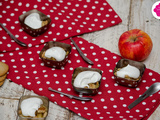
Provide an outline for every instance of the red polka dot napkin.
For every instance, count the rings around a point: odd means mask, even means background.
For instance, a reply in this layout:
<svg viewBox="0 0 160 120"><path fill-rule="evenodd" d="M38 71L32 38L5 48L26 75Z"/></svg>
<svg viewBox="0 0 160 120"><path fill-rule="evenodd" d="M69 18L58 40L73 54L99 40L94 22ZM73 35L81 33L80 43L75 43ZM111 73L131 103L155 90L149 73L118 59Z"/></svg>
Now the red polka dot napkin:
<svg viewBox="0 0 160 120"><path fill-rule="evenodd" d="M18 84L29 90L31 90L40 95L47 96L51 101L72 111L85 118L92 120L106 120L111 119L115 120L124 119L131 120L135 119L139 120L140 119L147 119L152 113L156 109L160 102L160 91L151 96L146 99L134 108L130 110L126 107L131 103L147 90L152 84L156 82L160 82L160 75L157 73L149 69L145 69L144 75L140 84L137 88L130 88L118 85L114 80L113 71L116 64L121 57L113 53L94 44L90 43L83 39L78 37L73 38L78 45L87 57L93 61L94 65L92 66L85 63L78 53L76 49L70 41L69 39L60 42L68 43L72 45L72 50L70 55L69 60L65 67L61 69L57 69L46 67L39 57L39 54L44 45L37 45L28 49L21 50L12 52L0 53L0 57L1 61L5 62L10 66L10 70L8 76L9 79ZM54 89L70 94L79 96L73 90L71 83L72 75L75 68L80 66L85 67L89 67L101 69L103 71L102 76L102 80L100 88L98 94L94 96L90 96L94 99L88 102L75 100L76 99L69 99L69 98L54 92L48 91L48 87L52 87Z"/></svg>
<svg viewBox="0 0 160 120"><path fill-rule="evenodd" d="M28 47L30 47L47 42L52 40L56 41L61 40L68 38L72 36L76 36L81 34L103 29L117 24L121 22L122 21L115 11L113 9L106 1L107 0L29 0L6 0L1 0L0 5L1 10L0 11L0 23L3 23L13 34L17 38L23 42L28 44ZM32 9L36 9L47 15L52 20L50 28L43 34L37 37L32 37L23 31L19 23L18 17L22 14ZM0 52L3 52L16 50L23 49L23 48L18 45L8 36L4 30L0 27Z"/></svg>

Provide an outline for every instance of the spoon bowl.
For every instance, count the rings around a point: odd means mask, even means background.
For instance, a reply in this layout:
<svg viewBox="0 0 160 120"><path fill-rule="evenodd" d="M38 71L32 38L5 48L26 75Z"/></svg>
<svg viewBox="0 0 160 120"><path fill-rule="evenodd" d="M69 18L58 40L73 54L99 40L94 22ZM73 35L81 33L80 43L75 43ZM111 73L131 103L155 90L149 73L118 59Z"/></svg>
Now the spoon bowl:
<svg viewBox="0 0 160 120"><path fill-rule="evenodd" d="M149 88L144 94L148 95L148 96L152 95L160 90L160 82L155 82L157 83L152 84Z"/></svg>

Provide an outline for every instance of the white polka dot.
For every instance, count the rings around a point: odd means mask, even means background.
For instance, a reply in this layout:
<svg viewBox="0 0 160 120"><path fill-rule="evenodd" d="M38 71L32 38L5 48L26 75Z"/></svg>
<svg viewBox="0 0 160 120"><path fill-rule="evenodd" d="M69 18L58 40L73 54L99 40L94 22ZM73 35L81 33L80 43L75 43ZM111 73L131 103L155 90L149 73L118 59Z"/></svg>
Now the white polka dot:
<svg viewBox="0 0 160 120"><path fill-rule="evenodd" d="M20 79L20 76L17 76L16 79Z"/></svg>
<svg viewBox="0 0 160 120"><path fill-rule="evenodd" d="M71 67L68 69L73 70L73 68Z"/></svg>
<svg viewBox="0 0 160 120"><path fill-rule="evenodd" d="M111 21L112 24L116 23L114 22L116 21Z"/></svg>
<svg viewBox="0 0 160 120"><path fill-rule="evenodd" d="M106 84L105 83L105 87L108 87L110 85Z"/></svg>
<svg viewBox="0 0 160 120"><path fill-rule="evenodd" d="M104 60L107 60L109 58L105 57L104 56Z"/></svg>
<svg viewBox="0 0 160 120"><path fill-rule="evenodd" d="M101 67L101 64L98 64L97 67Z"/></svg>
<svg viewBox="0 0 160 120"><path fill-rule="evenodd" d="M18 6L22 6L22 2L20 2L19 1Z"/></svg>
<svg viewBox="0 0 160 120"><path fill-rule="evenodd" d="M67 88L67 91L71 91L71 89L69 88Z"/></svg>
<svg viewBox="0 0 160 120"><path fill-rule="evenodd" d="M154 79L153 77L152 81L156 81L155 77Z"/></svg>
<svg viewBox="0 0 160 120"><path fill-rule="evenodd" d="M11 47L11 44L7 44L8 47Z"/></svg>
<svg viewBox="0 0 160 120"><path fill-rule="evenodd" d="M152 76L154 74L151 72L149 72L149 76Z"/></svg>
<svg viewBox="0 0 160 120"><path fill-rule="evenodd" d="M36 8L39 6L35 5L32 7Z"/></svg>
<svg viewBox="0 0 160 120"><path fill-rule="evenodd" d="M54 97L56 95L52 94L51 93L51 97Z"/></svg>
<svg viewBox="0 0 160 120"><path fill-rule="evenodd" d="M11 62L15 62L15 59L11 59Z"/></svg>
<svg viewBox="0 0 160 120"><path fill-rule="evenodd" d="M129 96L130 99L133 99L133 96Z"/></svg>
<svg viewBox="0 0 160 120"><path fill-rule="evenodd" d="M67 81L65 81L65 84L69 84L69 82Z"/></svg>
<svg viewBox="0 0 160 120"><path fill-rule="evenodd" d="M113 108L117 108L117 105L113 105Z"/></svg>
<svg viewBox="0 0 160 120"><path fill-rule="evenodd" d="M46 81L46 84L50 84L50 81Z"/></svg>
<svg viewBox="0 0 160 120"><path fill-rule="evenodd" d="M34 74L38 73L36 72L38 71L33 71Z"/></svg>
<svg viewBox="0 0 160 120"><path fill-rule="evenodd" d="M48 77L47 73L45 76L44 74L44 77Z"/></svg>
<svg viewBox="0 0 160 120"><path fill-rule="evenodd" d="M44 88L39 88L39 91L42 91L43 89Z"/></svg>
<svg viewBox="0 0 160 120"><path fill-rule="evenodd" d="M54 27L55 27L55 26L54 22L51 26Z"/></svg>
<svg viewBox="0 0 160 120"><path fill-rule="evenodd" d="M112 93L112 91L110 90L107 91L108 93Z"/></svg>
<svg viewBox="0 0 160 120"><path fill-rule="evenodd" d="M125 104L123 104L123 107L127 107L127 105Z"/></svg>
<svg viewBox="0 0 160 120"><path fill-rule="evenodd" d="M146 102L142 102L143 105L146 105Z"/></svg>
<svg viewBox="0 0 160 120"><path fill-rule="evenodd" d="M37 80L37 84L40 84L42 82L38 81Z"/></svg>
<svg viewBox="0 0 160 120"><path fill-rule="evenodd" d="M144 110L148 111L151 109L147 108Z"/></svg>
<svg viewBox="0 0 160 120"><path fill-rule="evenodd" d="M80 60L75 61L78 63L80 63Z"/></svg>
<svg viewBox="0 0 160 120"><path fill-rule="evenodd" d="M96 55L95 51L94 53L93 51L92 55Z"/></svg>
<svg viewBox="0 0 160 120"><path fill-rule="evenodd" d="M106 100L102 98L101 101L102 102L104 102Z"/></svg>
<svg viewBox="0 0 160 120"><path fill-rule="evenodd" d="M31 5L28 3L27 2L26 7L29 7Z"/></svg>
<svg viewBox="0 0 160 120"><path fill-rule="evenodd" d="M42 9L43 10L45 10L47 8L43 6Z"/></svg>
<svg viewBox="0 0 160 120"><path fill-rule="evenodd" d="M111 101L114 101L114 98L110 98Z"/></svg>
<svg viewBox="0 0 160 120"><path fill-rule="evenodd" d="M53 74L54 77L57 77L57 74Z"/></svg>
<svg viewBox="0 0 160 120"><path fill-rule="evenodd" d="M58 88L58 91L61 91L61 88Z"/></svg>
<svg viewBox="0 0 160 120"><path fill-rule="evenodd" d="M124 98L122 97L120 97L120 100L124 100Z"/></svg>
<svg viewBox="0 0 160 120"><path fill-rule="evenodd" d="M26 83L29 85L31 85L31 82Z"/></svg>
<svg viewBox="0 0 160 120"><path fill-rule="evenodd" d="M70 35L66 34L65 33L65 37L68 37Z"/></svg>
<svg viewBox="0 0 160 120"><path fill-rule="evenodd" d="M128 111L127 109L126 113L130 113L129 109Z"/></svg>
<svg viewBox="0 0 160 120"><path fill-rule="evenodd" d="M28 60L32 61L35 59L31 58Z"/></svg>
<svg viewBox="0 0 160 120"><path fill-rule="evenodd" d="M110 11L112 11L111 7L108 11L112 12Z"/></svg>
<svg viewBox="0 0 160 120"><path fill-rule="evenodd" d="M136 90L139 91L141 89L137 87Z"/></svg>
<svg viewBox="0 0 160 120"><path fill-rule="evenodd" d="M80 33L82 31L78 30L77 29L77 33Z"/></svg>
<svg viewBox="0 0 160 120"><path fill-rule="evenodd" d="M119 93L121 93L121 90L119 89L116 91Z"/></svg>

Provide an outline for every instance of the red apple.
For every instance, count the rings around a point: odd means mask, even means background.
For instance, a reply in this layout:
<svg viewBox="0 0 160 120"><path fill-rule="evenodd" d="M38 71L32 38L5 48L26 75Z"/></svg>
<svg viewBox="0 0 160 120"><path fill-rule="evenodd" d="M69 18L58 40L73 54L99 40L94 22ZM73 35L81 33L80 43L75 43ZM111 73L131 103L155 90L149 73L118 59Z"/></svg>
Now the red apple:
<svg viewBox="0 0 160 120"><path fill-rule="evenodd" d="M129 59L137 61L142 61L146 59L149 55L152 49L153 45L152 41L149 35L143 31L138 29L132 29L134 30L130 30L125 32L120 36L118 45L120 53L123 58Z"/></svg>

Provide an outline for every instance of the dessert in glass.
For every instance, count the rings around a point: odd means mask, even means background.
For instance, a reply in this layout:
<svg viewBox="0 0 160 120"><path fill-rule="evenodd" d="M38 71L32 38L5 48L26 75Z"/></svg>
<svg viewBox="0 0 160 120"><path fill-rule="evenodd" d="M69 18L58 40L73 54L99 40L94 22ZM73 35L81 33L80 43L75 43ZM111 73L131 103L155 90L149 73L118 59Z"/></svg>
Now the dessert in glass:
<svg viewBox="0 0 160 120"><path fill-rule="evenodd" d="M43 48L40 53L39 55L42 60L46 66L56 68L60 68L65 66L69 58L69 54L71 53L71 45L65 43L52 41L49 41Z"/></svg>
<svg viewBox="0 0 160 120"><path fill-rule="evenodd" d="M47 97L41 96L35 96L25 95L27 96L22 96L19 101L18 108L17 112L20 120L45 120L48 114L49 108L49 101Z"/></svg>
<svg viewBox="0 0 160 120"><path fill-rule="evenodd" d="M48 30L49 26L50 26L51 20L48 16L39 11L35 9L34 9L32 10L31 10L19 16L19 21L21 25L23 30L30 35L34 37L41 35L43 33Z"/></svg>
<svg viewBox="0 0 160 120"><path fill-rule="evenodd" d="M120 59L117 64L115 68L114 67L114 72L113 72L114 74L116 83L129 87L136 87L138 86L140 82L146 67L143 63L131 60L125 59Z"/></svg>
<svg viewBox="0 0 160 120"><path fill-rule="evenodd" d="M97 94L98 92L98 90L100 86L102 74L102 71L98 69L94 68L78 67L74 70L72 78L72 85L75 91L80 94L93 95Z"/></svg>

